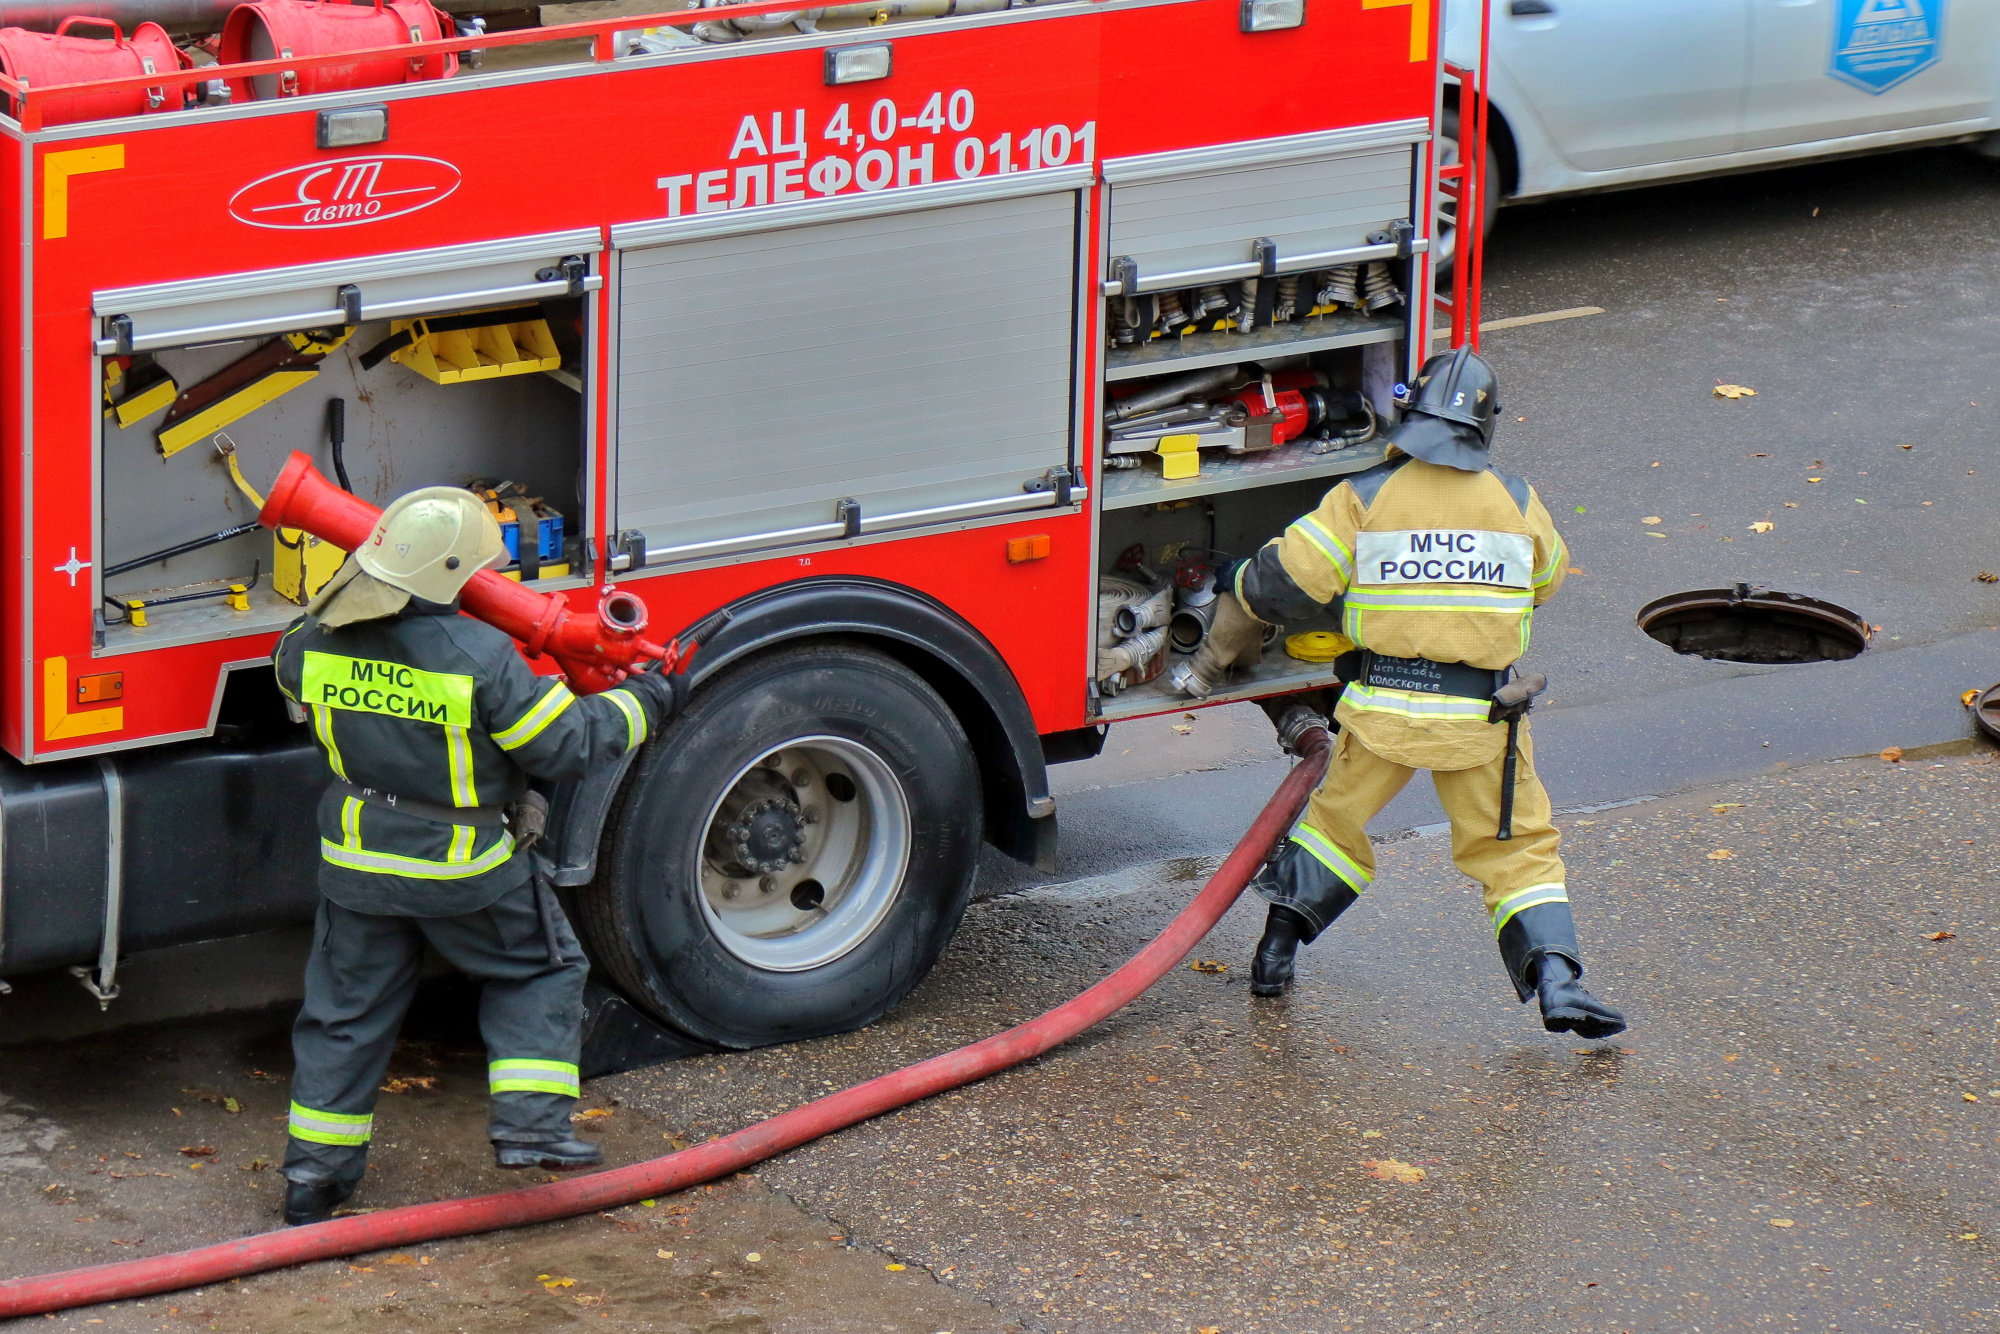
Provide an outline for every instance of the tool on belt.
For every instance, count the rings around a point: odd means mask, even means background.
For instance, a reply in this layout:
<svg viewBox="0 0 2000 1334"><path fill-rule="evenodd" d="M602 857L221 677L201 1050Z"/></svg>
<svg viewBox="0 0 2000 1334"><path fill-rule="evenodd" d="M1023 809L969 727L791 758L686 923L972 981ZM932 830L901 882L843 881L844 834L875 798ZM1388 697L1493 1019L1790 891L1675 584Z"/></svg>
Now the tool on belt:
<svg viewBox="0 0 2000 1334"><path fill-rule="evenodd" d="M545 796L531 789L507 809L507 817L513 832L516 848L527 856L533 889L547 947L549 964L558 966L566 962L561 945L561 909L553 892L545 859L534 850L546 831L550 805Z"/></svg>
<svg viewBox="0 0 2000 1334"><path fill-rule="evenodd" d="M1488 722L1506 722L1507 738L1496 840L1509 842L1512 837L1513 806L1518 764L1518 730L1521 719L1532 709L1533 698L1547 689L1547 677L1541 673L1513 679L1493 692Z"/></svg>

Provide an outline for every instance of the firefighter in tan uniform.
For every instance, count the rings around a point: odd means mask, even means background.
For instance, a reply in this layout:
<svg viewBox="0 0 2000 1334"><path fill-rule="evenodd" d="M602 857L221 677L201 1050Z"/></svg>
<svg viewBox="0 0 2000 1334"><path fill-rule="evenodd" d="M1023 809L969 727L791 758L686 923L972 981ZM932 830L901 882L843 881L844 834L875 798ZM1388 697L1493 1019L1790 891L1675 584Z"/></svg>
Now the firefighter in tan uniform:
<svg viewBox="0 0 2000 1334"><path fill-rule="evenodd" d="M1223 632L1187 674L1194 693L1205 693L1229 662L1260 640L1265 627L1337 605L1345 636L1359 651L1333 714L1341 728L1325 779L1279 853L1253 884L1272 906L1253 966L1253 995L1280 996L1292 977L1296 948L1323 932L1372 883L1377 865L1364 827L1420 769L1429 770L1451 824L1455 865L1481 886L1503 960L1521 1000L1538 997L1546 1029L1594 1038L1623 1031L1624 1019L1581 987L1582 969L1548 797L1535 772L1521 685L1506 691L1514 663L1527 649L1533 609L1552 597L1563 581L1568 554L1541 501L1525 481L1489 468L1489 447L1499 405L1491 368L1461 348L1428 361L1384 464L1341 481L1311 513L1230 572L1233 590L1210 633Z"/></svg>

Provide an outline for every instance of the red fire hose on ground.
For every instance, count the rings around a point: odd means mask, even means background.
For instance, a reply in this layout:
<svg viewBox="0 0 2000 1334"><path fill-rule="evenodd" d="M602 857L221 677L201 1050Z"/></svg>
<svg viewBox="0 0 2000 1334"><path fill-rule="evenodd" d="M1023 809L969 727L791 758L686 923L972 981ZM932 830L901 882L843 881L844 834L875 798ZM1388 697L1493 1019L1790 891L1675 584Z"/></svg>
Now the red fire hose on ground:
<svg viewBox="0 0 2000 1334"><path fill-rule="evenodd" d="M287 1266L564 1218L667 1194L722 1177L846 1127L1025 1062L1090 1028L1134 1000L1179 963L1233 904L1276 840L1288 829L1324 770L1329 741L1324 731L1310 729L1297 742L1301 757L1248 831L1194 899L1159 936L1116 971L1069 1002L1005 1032L857 1085L710 1142L648 1161L550 1184L353 1216L170 1254L0 1282L0 1318L25 1316L204 1285Z"/></svg>

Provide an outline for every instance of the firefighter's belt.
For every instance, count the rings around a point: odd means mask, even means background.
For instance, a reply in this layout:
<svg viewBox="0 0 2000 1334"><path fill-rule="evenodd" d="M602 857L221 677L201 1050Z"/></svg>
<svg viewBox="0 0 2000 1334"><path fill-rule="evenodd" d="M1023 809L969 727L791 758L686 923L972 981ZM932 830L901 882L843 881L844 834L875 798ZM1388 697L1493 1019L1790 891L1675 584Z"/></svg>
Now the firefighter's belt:
<svg viewBox="0 0 2000 1334"><path fill-rule="evenodd" d="M400 795L375 788L362 786L343 780L335 780L334 788L365 803L404 814L444 824L497 828L505 826L505 806L456 807L420 798Z"/></svg>
<svg viewBox="0 0 2000 1334"><path fill-rule="evenodd" d="M1507 670L1478 669L1459 663L1441 663L1422 658L1393 657L1364 651L1356 678L1369 687L1488 700L1507 679Z"/></svg>

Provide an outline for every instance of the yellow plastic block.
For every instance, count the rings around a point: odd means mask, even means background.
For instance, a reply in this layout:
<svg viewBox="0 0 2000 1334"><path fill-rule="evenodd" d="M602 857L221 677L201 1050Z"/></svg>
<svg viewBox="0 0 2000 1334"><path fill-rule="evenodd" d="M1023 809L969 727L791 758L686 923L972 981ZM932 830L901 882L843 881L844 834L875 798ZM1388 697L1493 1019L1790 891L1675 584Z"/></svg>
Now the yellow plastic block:
<svg viewBox="0 0 2000 1334"><path fill-rule="evenodd" d="M171 457L179 451L259 409L286 393L316 378L319 372L315 369L288 369L272 371L224 398L160 431L158 437L158 446L163 457Z"/></svg>
<svg viewBox="0 0 2000 1334"><path fill-rule="evenodd" d="M1200 462L1198 449L1200 436L1190 433L1162 437L1155 449L1162 459L1163 477L1171 481L1199 476Z"/></svg>
<svg viewBox="0 0 2000 1334"><path fill-rule="evenodd" d="M569 562L545 562L540 566L539 581L566 577L570 572ZM521 571L517 568L501 571L502 577L519 582L521 578Z"/></svg>
<svg viewBox="0 0 2000 1334"><path fill-rule="evenodd" d="M546 321L539 319L510 324L497 324L431 333L425 320L393 321L391 333L412 332L416 341L394 352L391 358L441 385L559 369L562 359Z"/></svg>
<svg viewBox="0 0 2000 1334"><path fill-rule="evenodd" d="M297 605L306 605L334 575L345 561L347 552L301 530L279 528L274 534L272 587L283 597Z"/></svg>
<svg viewBox="0 0 2000 1334"><path fill-rule="evenodd" d="M164 378L116 402L113 409L121 430L170 406L178 396L178 386L172 378Z"/></svg>

